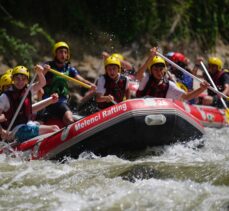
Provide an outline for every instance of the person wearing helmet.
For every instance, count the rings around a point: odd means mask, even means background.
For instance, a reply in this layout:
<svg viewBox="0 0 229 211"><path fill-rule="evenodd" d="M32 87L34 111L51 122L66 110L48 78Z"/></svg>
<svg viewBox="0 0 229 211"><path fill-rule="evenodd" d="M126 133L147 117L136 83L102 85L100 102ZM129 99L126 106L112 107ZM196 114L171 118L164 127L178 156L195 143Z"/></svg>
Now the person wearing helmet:
<svg viewBox="0 0 229 211"><path fill-rule="evenodd" d="M26 91L29 80L29 72L27 68L23 66L17 66L13 69L12 74L12 86L7 90L2 93L0 97L0 114L1 116L0 121L2 126L0 131L1 137L5 140L16 138L20 142L24 141L28 139L44 133L53 132L60 128L54 125L49 126L41 125L31 121L33 113L35 108L32 107L32 94L34 93L44 86L46 82L43 73L43 67L39 65L35 65L35 70L38 76L38 81L32 85L31 92L29 92L24 101L21 109L16 118L12 127L14 131L7 131L13 117Z"/></svg>
<svg viewBox="0 0 229 211"><path fill-rule="evenodd" d="M65 125L67 125L74 122L73 115L69 107L67 102L69 95L69 89L68 85L67 80L48 71L51 68L64 74L81 81L86 84L90 85L92 90L95 91L96 87L95 85L82 77L79 73L76 68L70 66L70 50L69 45L65 42L60 41L56 43L53 48L52 52L53 56L53 60L46 63L45 69L46 71L45 76L48 84L44 88L44 93L43 98L47 98L53 93L58 93L59 97L59 101L55 104L49 106L44 112L48 113L52 117L57 117L62 120Z"/></svg>
<svg viewBox="0 0 229 211"><path fill-rule="evenodd" d="M184 87L184 90L188 90L189 91L193 90L193 78L188 75L184 73L179 70L177 70L174 66L170 65L169 71L173 74L175 75L177 83L178 86L183 87ZM183 54L178 52L174 52L170 59L175 63L189 72L191 72L191 71L188 67L188 60Z"/></svg>
<svg viewBox="0 0 229 211"><path fill-rule="evenodd" d="M135 74L135 70L133 66L134 65L129 64L131 63L126 60L125 59L123 55L118 53L114 53L110 55L108 52L104 51L103 50L102 55L104 60L105 60L110 56L116 57L116 58L120 60L121 66L121 73L127 75L127 76L129 75L133 75Z"/></svg>
<svg viewBox="0 0 229 211"><path fill-rule="evenodd" d="M124 100L124 98L129 99L128 78L125 76L121 74L121 64L120 60L116 57L112 56L110 56L104 61L105 73L105 74L99 77L97 81L96 100L97 104L98 102L98 107L101 109L105 108L120 102Z"/></svg>
<svg viewBox="0 0 229 211"><path fill-rule="evenodd" d="M139 88L137 92L136 97L141 97L148 96L162 98L169 98L181 100L189 100L196 97L197 96L205 90L206 90L209 85L208 83L204 82L201 85L201 87L193 91L187 93L183 90L181 88L177 87L175 83L167 79L165 75L166 71L166 64L164 59L156 55L157 48L155 47L151 49L151 53L146 61L138 71L136 75L136 77L140 82ZM145 72L146 68L148 70L146 74Z"/></svg>
<svg viewBox="0 0 229 211"><path fill-rule="evenodd" d="M7 74L12 75L12 73L13 69L11 68L7 70L4 74Z"/></svg>
<svg viewBox="0 0 229 211"><path fill-rule="evenodd" d="M223 70L223 63L221 59L217 57L210 57L208 60L208 70L211 77L219 91L223 93L228 96L229 96L229 73L227 70ZM221 101L219 96L210 90L208 90L208 96L203 97L202 101L201 99L203 105L209 105L221 108L223 107L223 105ZM227 101L226 102L228 106L229 104L229 102ZM205 75L206 80L208 80L208 79Z"/></svg>
<svg viewBox="0 0 229 211"><path fill-rule="evenodd" d="M9 74L6 73L2 75L0 79L0 92L3 92L7 90L12 84L12 76L13 75Z"/></svg>

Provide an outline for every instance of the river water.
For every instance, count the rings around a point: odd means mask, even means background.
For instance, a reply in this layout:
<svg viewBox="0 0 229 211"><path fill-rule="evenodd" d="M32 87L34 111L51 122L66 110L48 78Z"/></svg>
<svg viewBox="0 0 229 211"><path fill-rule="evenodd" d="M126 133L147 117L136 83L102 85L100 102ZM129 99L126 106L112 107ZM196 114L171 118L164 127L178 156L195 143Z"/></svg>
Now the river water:
<svg viewBox="0 0 229 211"><path fill-rule="evenodd" d="M160 148L150 148L143 152L137 157L130 160L119 158L115 156L99 157L88 152L82 153L78 159L65 158L65 162L47 161L22 161L19 159L8 158L4 155L0 155L0 210L53 210L57 211L70 210L126 210L130 211L139 210L205 210L229 210L229 128L215 129L206 128L206 134L203 139L205 142L204 146L200 148L196 147L201 140L194 140L185 145L181 144L177 144Z"/></svg>

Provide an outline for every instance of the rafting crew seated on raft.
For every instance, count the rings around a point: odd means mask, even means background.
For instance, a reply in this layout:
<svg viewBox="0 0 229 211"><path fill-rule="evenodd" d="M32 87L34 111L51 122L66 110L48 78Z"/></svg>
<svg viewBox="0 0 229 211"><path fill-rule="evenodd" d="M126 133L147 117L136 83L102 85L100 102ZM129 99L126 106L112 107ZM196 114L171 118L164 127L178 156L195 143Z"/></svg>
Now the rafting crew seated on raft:
<svg viewBox="0 0 229 211"><path fill-rule="evenodd" d="M147 96L161 98L169 98L179 100L188 100L192 99L196 97L208 88L209 84L205 81L201 83L199 88L195 90L186 93L183 89L179 88L173 81L169 80L167 76L166 75L166 64L164 59L156 55L157 48L155 47L153 48L152 48L149 56L145 63L142 66L138 71L136 75L136 79L140 80L139 88L137 91L136 97L143 97ZM146 72L145 74L145 70L149 70Z"/></svg>
<svg viewBox="0 0 229 211"><path fill-rule="evenodd" d="M208 71L210 75L218 90L224 94L224 95L229 96L229 70L223 69L223 63L221 59L217 57L210 57L208 60ZM220 96L210 90L208 90L208 95L201 98L199 104L207 105L216 107L223 108L224 107L220 99ZM225 101L228 107L229 105L229 101L225 100ZM205 74L204 77L208 80L207 76Z"/></svg>
<svg viewBox="0 0 229 211"><path fill-rule="evenodd" d="M56 43L53 48L53 60L45 63L48 65L45 69L45 76L47 83L44 88L44 92L43 99L48 97L54 93L58 93L59 99L57 103L51 105L45 109L42 113L47 113L49 117L56 117L62 121L66 125L70 124L74 122L73 114L68 105L69 91L67 80L48 71L50 68L62 73L68 76L76 79L82 82L91 86L91 90L95 91L96 87L94 84L85 79L79 74L78 70L70 65L70 49L67 43L61 41Z"/></svg>
<svg viewBox="0 0 229 211"><path fill-rule="evenodd" d="M115 57L111 56L104 61L105 70L105 74L99 77L97 81L96 100L97 103L99 108L102 109L106 108L115 104L121 102L125 99L129 99L130 98L130 94L128 86L129 81L127 77L122 74L121 73L121 63L119 59Z"/></svg>
<svg viewBox="0 0 229 211"><path fill-rule="evenodd" d="M13 69L12 74L12 86L7 90L2 93L0 97L0 117L1 127L0 134L2 139L9 141L16 139L19 143L39 135L51 132L58 131L59 127L55 125L41 125L37 122L31 121L33 113L39 110L52 103L55 103L58 99L58 95L54 95L52 99L40 105L32 107L32 98L31 96L44 86L46 82L43 73L43 67L37 64L34 68L37 74L38 78L38 82L33 84L31 90L26 97L12 127L14 129L11 131L7 131L8 128L23 97L27 89L27 85L29 81L29 72L27 68L23 66L18 66Z"/></svg>

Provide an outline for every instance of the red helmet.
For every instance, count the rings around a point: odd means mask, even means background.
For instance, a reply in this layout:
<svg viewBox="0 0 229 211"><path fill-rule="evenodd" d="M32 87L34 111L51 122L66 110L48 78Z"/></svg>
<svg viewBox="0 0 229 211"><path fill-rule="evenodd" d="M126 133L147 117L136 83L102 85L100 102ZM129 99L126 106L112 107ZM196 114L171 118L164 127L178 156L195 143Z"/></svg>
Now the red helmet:
<svg viewBox="0 0 229 211"><path fill-rule="evenodd" d="M172 61L176 63L181 62L182 63L186 63L186 58L183 54L176 52L175 52L171 58Z"/></svg>

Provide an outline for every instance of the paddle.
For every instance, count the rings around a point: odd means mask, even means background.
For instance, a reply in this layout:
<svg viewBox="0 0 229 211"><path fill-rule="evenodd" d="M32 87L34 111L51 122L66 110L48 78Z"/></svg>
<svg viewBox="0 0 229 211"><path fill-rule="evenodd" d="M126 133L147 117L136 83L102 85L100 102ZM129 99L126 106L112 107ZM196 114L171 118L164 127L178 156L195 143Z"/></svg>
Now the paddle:
<svg viewBox="0 0 229 211"><path fill-rule="evenodd" d="M86 88L89 89L91 88L91 86L76 79L68 76L64 74L53 69L49 69L49 71L63 78L73 82Z"/></svg>
<svg viewBox="0 0 229 211"><path fill-rule="evenodd" d="M114 100L113 100L110 102L114 104L114 105L119 104Z"/></svg>
<svg viewBox="0 0 229 211"><path fill-rule="evenodd" d="M209 80L214 88L214 89L218 91L217 87L211 77L203 62L201 61L200 63L203 69ZM223 105L226 110L225 112L226 114L227 121L229 124L229 110L226 103L222 97L220 97L220 99Z"/></svg>
<svg viewBox="0 0 229 211"><path fill-rule="evenodd" d="M44 103L49 102L52 98L53 97L49 97L45 99L40 101L33 104L32 107L34 107L42 105Z"/></svg>
<svg viewBox="0 0 229 211"><path fill-rule="evenodd" d="M194 79L200 82L201 83L204 81L200 79L186 70L175 63L160 53L158 52L156 52L157 55L161 57L169 63L178 69L182 72L188 75ZM229 97L227 96L223 93L219 91L214 89L213 87L209 86L208 89L209 89L215 93L229 100Z"/></svg>

